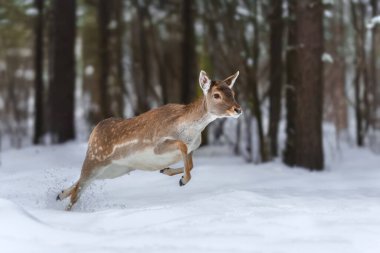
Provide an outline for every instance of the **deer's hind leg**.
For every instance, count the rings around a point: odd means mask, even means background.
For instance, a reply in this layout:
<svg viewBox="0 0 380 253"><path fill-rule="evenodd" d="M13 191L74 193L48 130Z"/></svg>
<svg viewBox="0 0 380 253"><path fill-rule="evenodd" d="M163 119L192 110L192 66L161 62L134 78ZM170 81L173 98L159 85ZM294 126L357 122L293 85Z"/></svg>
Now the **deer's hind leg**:
<svg viewBox="0 0 380 253"><path fill-rule="evenodd" d="M70 187L64 190L59 194L58 195L56 199L58 200L62 200L70 196L70 202L66 208L67 211L70 211L73 206L78 200L79 199L81 194L89 185L96 177L96 172L100 171L90 162L86 158L84 162L79 180Z"/></svg>
<svg viewBox="0 0 380 253"><path fill-rule="evenodd" d="M79 180L70 187L64 190L57 196L56 200L62 200L70 196L70 201L68 205L65 210L68 211L70 211L73 206L78 200L81 194L85 189L91 183L93 179L85 179L81 177Z"/></svg>
<svg viewBox="0 0 380 253"><path fill-rule="evenodd" d="M167 168L160 170L160 173L170 176L173 176L184 172L184 168L183 167L181 168Z"/></svg>
<svg viewBox="0 0 380 253"><path fill-rule="evenodd" d="M71 195L74 188L75 188L76 184L75 182L71 187L70 187L61 191L62 192L58 194L56 198L57 202L59 199L60 201L65 199Z"/></svg>
<svg viewBox="0 0 380 253"><path fill-rule="evenodd" d="M75 185L72 191L71 192L70 202L69 203L65 210L68 211L70 211L74 205L78 200L80 198L81 194L85 189L90 184L92 180L91 181L89 180L84 182L80 180L78 180L78 181Z"/></svg>
<svg viewBox="0 0 380 253"><path fill-rule="evenodd" d="M167 168L160 170L160 173L170 176L173 176L179 174L184 173L185 169L184 167L180 168ZM191 153L187 154L187 159L189 162L189 170L191 171L193 167L192 155L192 151Z"/></svg>

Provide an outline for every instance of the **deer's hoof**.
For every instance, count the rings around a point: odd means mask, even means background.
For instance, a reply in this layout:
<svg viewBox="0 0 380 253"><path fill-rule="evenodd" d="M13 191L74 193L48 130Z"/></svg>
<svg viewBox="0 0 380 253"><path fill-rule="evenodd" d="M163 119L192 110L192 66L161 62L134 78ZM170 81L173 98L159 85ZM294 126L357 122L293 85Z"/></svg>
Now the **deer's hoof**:
<svg viewBox="0 0 380 253"><path fill-rule="evenodd" d="M65 209L65 211L71 211L73 205L74 204L70 203L69 204Z"/></svg>
<svg viewBox="0 0 380 253"><path fill-rule="evenodd" d="M62 200L60 196L64 191L62 190L60 194L57 195L56 200L57 201L61 201Z"/></svg>
<svg viewBox="0 0 380 253"><path fill-rule="evenodd" d="M185 185L185 183L183 183L183 177L184 179L183 175L182 177L179 181L179 186L181 186L181 187Z"/></svg>

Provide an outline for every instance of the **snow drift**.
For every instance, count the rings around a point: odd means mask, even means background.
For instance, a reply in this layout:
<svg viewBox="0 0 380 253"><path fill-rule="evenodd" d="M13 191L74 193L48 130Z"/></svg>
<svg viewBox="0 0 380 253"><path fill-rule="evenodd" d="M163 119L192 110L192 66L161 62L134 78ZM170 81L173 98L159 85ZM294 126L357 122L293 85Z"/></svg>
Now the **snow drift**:
<svg viewBox="0 0 380 253"><path fill-rule="evenodd" d="M170 177L157 173L137 171L118 179L95 182L84 194L72 212L62 211L67 202L56 202L55 197L58 192L72 183L78 178L86 144L71 143L63 146L33 147L21 150L10 150L3 154L0 170L0 252L182 252L378 252L380 248L380 200L380 158L366 150L345 148L344 152L335 155L324 173L312 173L302 169L290 169L277 162L258 165L247 164L239 158L228 155L228 151L217 149L200 150L195 155L192 181L184 187L178 187L179 176Z"/></svg>

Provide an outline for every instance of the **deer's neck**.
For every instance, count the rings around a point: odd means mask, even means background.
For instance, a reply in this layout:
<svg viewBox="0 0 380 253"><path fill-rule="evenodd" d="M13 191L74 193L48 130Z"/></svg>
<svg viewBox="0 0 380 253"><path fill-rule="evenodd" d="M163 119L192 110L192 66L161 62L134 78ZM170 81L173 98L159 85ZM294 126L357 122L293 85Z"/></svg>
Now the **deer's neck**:
<svg viewBox="0 0 380 253"><path fill-rule="evenodd" d="M207 104L205 98L203 97L199 99L190 104L186 105L186 118L187 123L190 123L190 125L200 131L203 131L206 126L217 118L217 117L208 112L207 108Z"/></svg>

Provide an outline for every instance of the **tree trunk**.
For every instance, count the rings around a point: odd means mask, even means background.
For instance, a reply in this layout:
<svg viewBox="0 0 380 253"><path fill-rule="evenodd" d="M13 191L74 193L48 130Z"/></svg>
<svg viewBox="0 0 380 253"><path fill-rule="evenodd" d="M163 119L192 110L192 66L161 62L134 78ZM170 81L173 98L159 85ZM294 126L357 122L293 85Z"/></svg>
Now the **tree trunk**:
<svg viewBox="0 0 380 253"><path fill-rule="evenodd" d="M315 170L322 170L324 166L322 139L322 112L323 106L322 102L323 86L322 76L323 74L323 65L321 59L323 51L323 26L322 22L323 8L321 0L298 0L296 6L296 32L297 48L296 52L297 62L297 80L295 88L295 103L296 107L295 115L295 165Z"/></svg>
<svg viewBox="0 0 380 253"><path fill-rule="evenodd" d="M364 146L364 140L366 124L365 121L366 117L366 113L363 109L368 109L366 102L367 84L365 54L364 45L365 47L364 24L364 19L363 14L362 7L359 6L364 3L351 1L351 7L352 21L355 33L355 73L354 80L355 102L356 135L357 145L360 146Z"/></svg>
<svg viewBox="0 0 380 253"><path fill-rule="evenodd" d="M75 77L75 54L74 50L75 40L76 5L75 0L53 0L53 30L52 69L52 75L50 83L49 95L50 113L50 131L52 135L52 139L53 143L62 143L68 140L74 139L75 135L74 124L74 99Z"/></svg>
<svg viewBox="0 0 380 253"><path fill-rule="evenodd" d="M278 155L278 129L280 117L281 109L282 87L282 42L283 32L282 9L282 0L271 0L270 6L271 10L269 18L270 26L270 90L269 94L270 104L270 117L269 128L270 148L271 154L274 158Z"/></svg>
<svg viewBox="0 0 380 253"><path fill-rule="evenodd" d="M345 38L344 15L344 5L340 4L336 10L338 14L338 18L335 19L334 24L334 31L335 35L334 46L335 60L333 66L336 66L337 76L335 84L332 84L334 88L333 98L335 125L338 135L339 136L342 131L346 131L348 127L348 117L346 97L345 91L346 77L346 66L345 57L342 52L345 44Z"/></svg>
<svg viewBox="0 0 380 253"><path fill-rule="evenodd" d="M44 7L44 0L34 0L35 6L38 12L35 23L35 45L34 43L35 50L35 54L34 61L35 59L34 67L35 71L34 90L35 103L34 105L35 113L34 128L34 132L33 143L38 144L42 142L42 137L44 133L43 96L44 87L43 84L43 30L43 21L44 13L43 15Z"/></svg>
<svg viewBox="0 0 380 253"><path fill-rule="evenodd" d="M114 52L115 58L115 76L116 74L115 81L115 89L114 96L116 101L116 105L113 114L118 117L124 117L124 98L127 94L127 92L124 83L124 78L123 55L123 49L124 25L123 16L124 6L122 0L114 0L114 8L113 8L117 25L117 27L115 30L115 48ZM112 51L112 47L110 50Z"/></svg>
<svg viewBox="0 0 380 253"><path fill-rule="evenodd" d="M110 1L98 0L98 16L99 38L99 82L98 82L100 94L100 109L103 120L104 119L112 116L110 105L108 81L109 73L109 64L110 64L108 52L109 44L109 40L110 34L109 29L111 10Z"/></svg>
<svg viewBox="0 0 380 253"><path fill-rule="evenodd" d="M85 1L84 4L85 10L84 14L87 18L83 20L81 31L82 53L82 57L83 67L82 71L83 75L83 92L89 99L88 118L90 130L91 129L104 118L101 109L101 101L102 95L100 90L101 86L99 83L99 63L100 59L99 54L99 29L97 16L98 10L98 2L94 1Z"/></svg>
<svg viewBox="0 0 380 253"><path fill-rule="evenodd" d="M326 21L326 26L328 30L327 34L331 34L330 38L326 38L325 43L325 51L332 56L332 60L326 59L324 80L324 97L325 117L328 121L332 121L335 127L337 144L339 145L342 136L346 136L348 127L347 110L347 106L345 90L346 78L346 57L344 53L344 50L347 45L345 38L346 37L344 21L344 3L340 2L335 2L332 10L335 14L334 16Z"/></svg>
<svg viewBox="0 0 380 253"><path fill-rule="evenodd" d="M102 68L107 68L106 74L108 75L106 78L109 104L108 109L109 116L118 117L122 117L124 113L124 95L126 95L126 90L124 86L123 65L123 33L124 29L122 16L123 12L123 0L108 0L108 14L106 15L108 19L107 26L100 31L107 31L107 41L105 46L107 46L104 57L107 57L108 66L102 65Z"/></svg>
<svg viewBox="0 0 380 253"><path fill-rule="evenodd" d="M377 121L377 113L379 105L379 90L377 65L378 49L377 39L378 35L379 26L377 23L372 29L371 56L370 60L371 70L370 68L371 74L371 91L370 91L373 97L373 101L371 101L371 106L372 108L370 117L374 128L377 129L379 128L379 125ZM378 14L378 0L371 0L372 14L372 18L373 18L380 14Z"/></svg>
<svg viewBox="0 0 380 253"><path fill-rule="evenodd" d="M295 131L296 133L295 124L295 112L296 108L295 91L295 85L297 80L296 67L296 33L295 12L295 8L296 0L288 0L288 10L289 16L287 24L287 42L286 65L286 128L286 137L285 148L283 156L284 163L290 166L295 166Z"/></svg>
<svg viewBox="0 0 380 253"><path fill-rule="evenodd" d="M257 121L257 126L260 143L260 148L261 162L264 162L268 160L268 157L266 145L262 120L262 116L259 97L258 88L258 77L259 45L259 37L258 14L258 5L257 0L254 4L254 9L255 17L253 23L254 23L254 27L253 54L254 59L253 62L253 73L249 74L253 79L247 83L252 83L253 110Z"/></svg>
<svg viewBox="0 0 380 253"><path fill-rule="evenodd" d="M193 0L184 0L182 8L183 35L182 50L182 81L181 98L181 102L186 104L191 102L194 98L195 94L196 68L195 36L194 31L194 19Z"/></svg>
<svg viewBox="0 0 380 253"><path fill-rule="evenodd" d="M145 26L148 14L147 13L147 7L142 5L138 2L136 3L137 13L137 17L136 24L137 34L135 34L138 44L137 48L135 48L134 57L137 61L133 63L136 65L136 72L132 73L139 79L136 83L137 103L136 114L141 114L148 110L150 106L148 102L149 90L148 90L151 86L151 71L149 63L148 54L148 45Z"/></svg>

